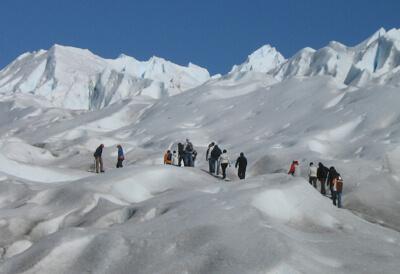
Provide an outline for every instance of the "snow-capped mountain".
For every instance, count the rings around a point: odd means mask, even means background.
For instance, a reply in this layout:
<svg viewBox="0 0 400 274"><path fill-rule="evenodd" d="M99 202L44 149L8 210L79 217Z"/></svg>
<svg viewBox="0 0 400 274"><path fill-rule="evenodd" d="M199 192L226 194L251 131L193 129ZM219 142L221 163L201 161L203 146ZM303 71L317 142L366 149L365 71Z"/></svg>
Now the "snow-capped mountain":
<svg viewBox="0 0 400 274"><path fill-rule="evenodd" d="M157 98L177 94L201 84L210 78L208 71L191 63L186 67L180 66L158 57L152 57L147 61L141 62L131 57L123 55L114 60L104 59L86 50L70 47L54 45L49 51L41 50L37 52L23 54L0 72L0 94L27 93L43 96L57 106L73 109L96 109L106 106L123 98L138 95L143 95Z"/></svg>
<svg viewBox="0 0 400 274"><path fill-rule="evenodd" d="M279 67L286 61L282 54L278 52L275 48L268 45L264 45L248 56L247 60L241 65L236 65L231 69L230 73L252 71L261 72L265 73L269 73Z"/></svg>
<svg viewBox="0 0 400 274"><path fill-rule="evenodd" d="M70 47L55 45L50 49L23 54L0 72L0 94L29 93L42 96L48 100L56 106L74 109L98 109L128 97L142 95L157 99L177 94L200 85L211 79L207 70L191 63L186 67L180 66L158 57L153 57L146 61L141 62L132 57L122 55L116 59L104 59L86 50ZM398 85L400 77L400 30L394 29L387 31L380 29L370 37L358 45L352 47L348 47L338 42L331 42L324 48L317 50L310 48L304 48L287 60L273 47L266 45L260 48L248 56L247 60L242 64L234 66L228 75L237 75L238 73L255 72L267 74L279 81L284 81L293 77L310 77L320 75L327 75L333 77L345 85L362 86L371 82L382 84Z"/></svg>
<svg viewBox="0 0 400 274"><path fill-rule="evenodd" d="M304 48L287 60L283 59L282 55L269 45L263 47L251 54L245 62L238 66L234 66L231 72L241 71L239 72L253 71L267 73L274 76L277 80L282 81L294 77L308 77L320 75L328 75L347 85L357 86L361 86L372 81L378 83L382 83L389 82L393 84L400 84L399 82L393 80L399 78L398 75L400 63L400 29L393 29L387 32L383 29L380 29L370 37L361 43L353 47L349 47L334 41L330 42L326 47L316 50L309 48Z"/></svg>

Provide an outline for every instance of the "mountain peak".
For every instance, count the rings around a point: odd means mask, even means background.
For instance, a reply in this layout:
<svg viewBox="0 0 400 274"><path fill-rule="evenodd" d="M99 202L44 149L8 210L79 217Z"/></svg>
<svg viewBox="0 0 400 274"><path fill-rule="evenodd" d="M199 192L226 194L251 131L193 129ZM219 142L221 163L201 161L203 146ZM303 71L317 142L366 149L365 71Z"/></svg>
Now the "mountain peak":
<svg viewBox="0 0 400 274"><path fill-rule="evenodd" d="M265 73L271 72L285 62L285 59L281 53L276 50L276 48L268 44L266 44L258 49L248 56L247 60L242 64L238 66L234 66L230 72L238 72L253 71Z"/></svg>
<svg viewBox="0 0 400 274"><path fill-rule="evenodd" d="M270 44L267 44L262 46L256 50L251 54L250 53L249 58L264 57L266 57L272 55L277 55L277 54L281 55L276 49L276 48L271 46Z"/></svg>
<svg viewBox="0 0 400 274"><path fill-rule="evenodd" d="M384 28L380 28L372 35L355 47L358 48L363 48L367 47L378 39L386 34L386 30Z"/></svg>

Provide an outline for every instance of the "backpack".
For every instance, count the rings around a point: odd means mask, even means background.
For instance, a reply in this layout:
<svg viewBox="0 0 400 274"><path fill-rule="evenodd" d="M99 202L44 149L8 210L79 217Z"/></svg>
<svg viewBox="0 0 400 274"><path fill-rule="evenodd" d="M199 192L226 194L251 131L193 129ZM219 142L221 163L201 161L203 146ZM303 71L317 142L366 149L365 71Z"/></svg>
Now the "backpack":
<svg viewBox="0 0 400 274"><path fill-rule="evenodd" d="M339 176L336 180L336 191L338 192L342 192L343 188L343 179Z"/></svg>

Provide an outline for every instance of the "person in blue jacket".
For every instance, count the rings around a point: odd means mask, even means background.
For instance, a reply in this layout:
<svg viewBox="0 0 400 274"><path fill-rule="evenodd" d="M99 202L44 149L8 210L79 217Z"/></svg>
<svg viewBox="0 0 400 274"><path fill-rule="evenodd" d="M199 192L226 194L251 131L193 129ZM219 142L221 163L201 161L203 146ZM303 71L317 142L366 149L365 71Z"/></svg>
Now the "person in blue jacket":
<svg viewBox="0 0 400 274"><path fill-rule="evenodd" d="M123 167L122 163L124 160L124 153L121 145L117 145L118 151L118 155L116 168L121 168Z"/></svg>

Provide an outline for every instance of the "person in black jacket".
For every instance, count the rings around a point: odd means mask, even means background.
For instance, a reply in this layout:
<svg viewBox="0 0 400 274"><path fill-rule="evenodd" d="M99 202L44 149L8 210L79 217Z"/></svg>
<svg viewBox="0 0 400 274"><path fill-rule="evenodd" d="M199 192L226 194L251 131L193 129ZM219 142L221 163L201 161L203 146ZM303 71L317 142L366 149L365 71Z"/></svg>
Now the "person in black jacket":
<svg viewBox="0 0 400 274"><path fill-rule="evenodd" d="M338 174L336 170L332 165L329 169L329 170L327 178L327 186L329 186L330 191L332 198L333 196L333 180L337 175Z"/></svg>
<svg viewBox="0 0 400 274"><path fill-rule="evenodd" d="M327 178L329 170L328 168L324 166L321 162L319 162L317 172L317 177L320 182L321 186L321 193L322 195L326 195L326 190L325 185Z"/></svg>
<svg viewBox="0 0 400 274"><path fill-rule="evenodd" d="M184 158L183 159L184 155L184 145L182 143L178 143L178 165L180 166L182 165L182 161Z"/></svg>
<svg viewBox="0 0 400 274"><path fill-rule="evenodd" d="M208 161L209 165L209 173L214 173L215 171L215 164L211 159L211 153L215 145L215 143L213 142L209 144L206 152L206 161Z"/></svg>
<svg viewBox="0 0 400 274"><path fill-rule="evenodd" d="M247 166L247 161L246 157L245 157L243 152L241 152L239 157L237 159L235 166L235 168L238 168L238 176L241 180L244 179L245 179L246 168Z"/></svg>
<svg viewBox="0 0 400 274"><path fill-rule="evenodd" d="M102 153L104 146L104 144L101 144L95 151L94 155L95 161L95 169L96 173L103 172L104 172L103 165L102 157Z"/></svg>
<svg viewBox="0 0 400 274"><path fill-rule="evenodd" d="M210 162L210 166L214 167L212 169L213 172L210 171L210 173L216 172L216 168L215 168L219 158L222 153L221 149L217 146L219 145L215 145L212 150L210 156L209 160Z"/></svg>

